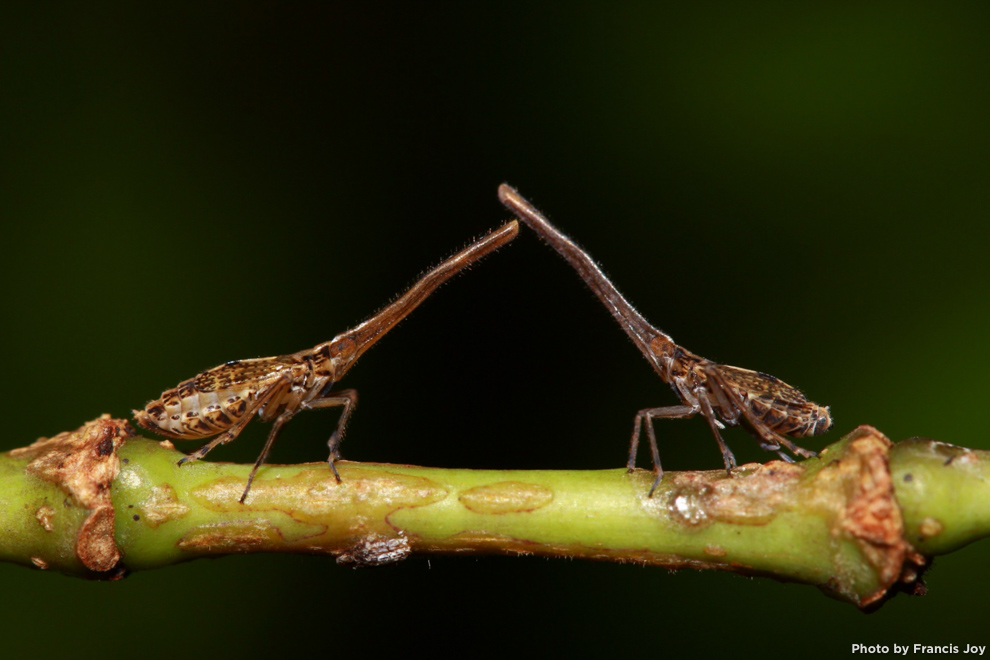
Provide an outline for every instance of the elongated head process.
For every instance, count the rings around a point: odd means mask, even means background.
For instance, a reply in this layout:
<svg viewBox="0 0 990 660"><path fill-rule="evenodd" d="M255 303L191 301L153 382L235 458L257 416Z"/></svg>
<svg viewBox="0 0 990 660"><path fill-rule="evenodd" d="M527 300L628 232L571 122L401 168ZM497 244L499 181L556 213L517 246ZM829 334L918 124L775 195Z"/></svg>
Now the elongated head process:
<svg viewBox="0 0 990 660"><path fill-rule="evenodd" d="M282 356L232 361L204 372L166 391L139 411L133 411L136 422L145 429L178 440L216 437L196 451L180 460L180 464L205 457L212 449L235 439L255 414L264 421L274 421L265 445L250 474L240 501L244 503L256 473L268 454L282 426L300 410L333 407L343 407L337 426L329 440L329 465L339 483L340 479L334 463L339 457L339 447L347 422L357 403L357 392L351 389L333 391L334 387L361 355L413 310L443 283L468 266L512 240L518 233L518 222L512 221L465 248L426 273L404 294L355 328L313 348Z"/></svg>
<svg viewBox="0 0 990 660"><path fill-rule="evenodd" d="M814 456L815 452L799 447L785 436L803 437L825 433L832 425L829 408L807 400L799 390L768 374L716 363L694 354L679 346L667 335L650 324L620 293L590 256L549 222L537 209L506 183L498 191L500 201L561 255L578 273L628 335L662 380L670 385L683 404L641 410L636 414L627 464L629 470L634 469L641 429L645 426L650 445L655 475L651 496L663 477L653 422L655 418L687 418L700 413L707 421L719 445L727 472L736 466L736 460L719 433L724 426L741 424L756 437L762 448L777 452L784 460L792 460L781 450L781 446L798 456Z"/></svg>

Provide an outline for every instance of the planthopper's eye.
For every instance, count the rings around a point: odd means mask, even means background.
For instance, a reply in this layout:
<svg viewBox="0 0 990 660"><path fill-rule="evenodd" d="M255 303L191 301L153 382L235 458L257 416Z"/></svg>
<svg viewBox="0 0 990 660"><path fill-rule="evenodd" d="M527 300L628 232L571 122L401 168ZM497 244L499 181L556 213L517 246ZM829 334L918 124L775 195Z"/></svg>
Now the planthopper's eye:
<svg viewBox="0 0 990 660"><path fill-rule="evenodd" d="M821 413L821 415L815 424L813 432L813 435L817 435L825 433L832 427L833 423L830 415L830 411L826 406Z"/></svg>

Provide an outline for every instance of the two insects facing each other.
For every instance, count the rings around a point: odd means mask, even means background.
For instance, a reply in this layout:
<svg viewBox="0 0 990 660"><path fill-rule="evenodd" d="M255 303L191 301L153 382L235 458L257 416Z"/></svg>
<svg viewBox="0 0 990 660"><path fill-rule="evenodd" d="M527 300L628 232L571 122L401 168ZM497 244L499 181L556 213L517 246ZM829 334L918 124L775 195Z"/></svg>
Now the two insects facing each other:
<svg viewBox="0 0 990 660"><path fill-rule="evenodd" d="M273 424L264 446L250 474L240 501L245 502L253 481L284 424L300 410L339 407L343 409L337 425L329 440L329 466L338 482L340 478L334 465L347 423L357 404L357 391L332 389L362 354L450 277L517 237L518 225L514 220L465 248L428 272L398 299L353 329L311 349L288 355L229 362L179 384L134 413L136 422L145 429L177 440L215 438L181 460L180 464L205 457L213 448L234 440L254 415ZM663 475L653 420L685 418L701 414L706 420L720 448L727 472L736 466L735 458L718 431L739 424L753 435L763 449L776 452L783 460L792 460L782 449L805 458L816 454L793 443L788 436L799 438L822 434L833 426L828 407L809 401L799 390L768 374L717 363L686 350L650 323L626 300L593 259L512 188L505 184L499 187L499 200L561 255L572 266L618 322L660 378L670 386L682 404L640 410L635 416L627 464L629 472L634 469L642 428L647 430L655 476L649 495L653 494Z"/></svg>

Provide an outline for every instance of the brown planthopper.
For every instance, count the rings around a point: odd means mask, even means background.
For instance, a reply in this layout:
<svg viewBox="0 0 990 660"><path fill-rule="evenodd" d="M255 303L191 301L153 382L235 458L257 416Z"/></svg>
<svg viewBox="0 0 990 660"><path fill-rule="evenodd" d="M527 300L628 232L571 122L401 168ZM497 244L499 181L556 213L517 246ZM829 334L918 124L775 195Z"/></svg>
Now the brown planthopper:
<svg viewBox="0 0 990 660"><path fill-rule="evenodd" d="M650 324L619 292L589 255L555 227L512 187L502 184L499 188L499 200L570 263L615 318L663 381L670 385L683 404L640 410L635 417L627 466L630 471L634 469L641 429L645 425L649 440L656 477L648 494L652 495L663 476L653 422L655 418L675 419L691 417L699 413L706 419L719 445L727 472L736 466L735 458L718 432L725 425L742 425L756 437L763 449L775 451L785 460L792 460L781 450L781 446L801 457L816 456L815 452L800 447L784 436L805 437L827 432L832 424L829 408L810 401L797 389L768 374L716 363L680 347L667 335Z"/></svg>
<svg viewBox="0 0 990 660"><path fill-rule="evenodd" d="M347 422L357 403L357 392L352 389L333 391L335 385L365 351L411 312L440 285L460 271L515 238L518 233L518 223L513 220L470 245L426 273L407 291L393 302L356 327L310 349L283 356L231 361L202 373L164 392L159 399L149 402L142 411L133 411L136 422L145 429L175 439L197 439L217 436L201 448L180 460L179 464L204 458L214 447L234 440L256 413L262 421L274 421L266 442L249 476L240 502L244 503L256 473L265 460L282 426L300 410L341 406L343 410L335 430L329 440L329 465L338 482L340 478L334 463L339 457L339 447Z"/></svg>

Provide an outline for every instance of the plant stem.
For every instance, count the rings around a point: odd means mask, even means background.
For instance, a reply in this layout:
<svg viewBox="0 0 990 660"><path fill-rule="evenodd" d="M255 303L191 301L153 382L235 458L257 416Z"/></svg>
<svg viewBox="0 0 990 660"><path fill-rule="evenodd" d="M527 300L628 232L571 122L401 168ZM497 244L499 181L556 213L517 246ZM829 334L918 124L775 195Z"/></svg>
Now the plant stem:
<svg viewBox="0 0 990 660"><path fill-rule="evenodd" d="M263 467L244 505L238 502L251 465L201 462L176 466L181 455L171 444L134 437L125 422L104 417L77 430L0 456L0 559L85 577L120 577L128 571L155 568L200 557L249 552L293 552L334 555L340 564L371 566L399 561L412 553L491 553L575 557L678 568L725 570L817 585L831 595L863 607L875 606L897 588L917 589L916 574L928 557L949 552L990 533L990 454L915 438L894 446L871 426L858 428L814 458L795 465L778 461L740 466L729 476L724 471L668 472L653 497L647 497L653 475L645 470L555 471L458 470L379 464L338 462L343 483L337 484L326 464Z"/></svg>

